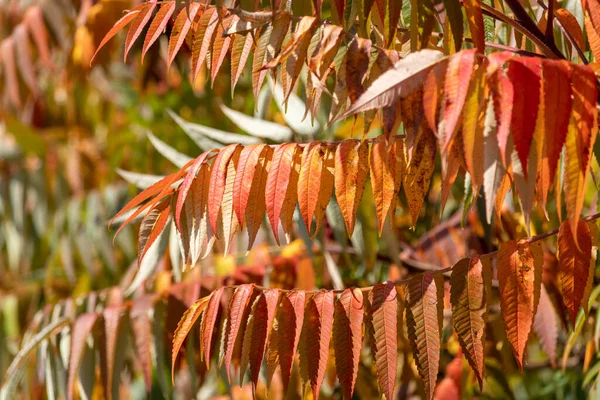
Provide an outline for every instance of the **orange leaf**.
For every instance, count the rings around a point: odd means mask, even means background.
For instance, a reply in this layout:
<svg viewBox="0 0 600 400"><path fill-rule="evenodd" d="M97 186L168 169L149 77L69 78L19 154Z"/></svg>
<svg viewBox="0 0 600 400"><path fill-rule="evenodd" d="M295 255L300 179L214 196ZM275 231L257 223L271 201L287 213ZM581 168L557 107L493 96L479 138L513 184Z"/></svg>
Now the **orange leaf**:
<svg viewBox="0 0 600 400"><path fill-rule="evenodd" d="M217 223L225 189L225 185L227 176L227 168L230 161L236 154L238 158L243 146L236 144L231 144L220 150L212 166L209 190L208 205L209 219L211 227L216 236L218 235L217 228Z"/></svg>
<svg viewBox="0 0 600 400"><path fill-rule="evenodd" d="M540 242L530 244L525 241L517 242L513 240L501 244L499 251L497 264L499 287L500 302L507 338L511 346L519 368L523 370L523 357L528 338L530 333L539 301L543 258Z"/></svg>
<svg viewBox="0 0 600 400"><path fill-rule="evenodd" d="M240 229L240 224L234 212L233 206L234 186L236 175L239 153L235 152L232 156L227 165L227 171L224 191L223 194L220 213L221 217L220 232L225 243L224 253L226 256L229 252L231 243L232 243L234 234Z"/></svg>
<svg viewBox="0 0 600 400"><path fill-rule="evenodd" d="M368 171L368 164L369 150L366 142L350 139L344 141L337 146L335 157L335 188L336 198L345 221L348 232L348 236L352 236L358 209L363 193L366 182Z"/></svg>
<svg viewBox="0 0 600 400"><path fill-rule="evenodd" d="M335 357L336 372L342 389L344 399L351 399L354 391L354 386L357 376L360 358L360 353L362 341L362 325L364 312L364 308L362 290L358 289L346 289L335 304L333 332L333 342Z"/></svg>
<svg viewBox="0 0 600 400"><path fill-rule="evenodd" d="M329 352L329 345L332 334L334 307L334 294L330 291L321 291L310 299L305 311L304 324L304 329L306 348L306 359L308 376L314 399L318 400L321 386L324 378Z"/></svg>
<svg viewBox="0 0 600 400"><path fill-rule="evenodd" d="M397 321L398 304L397 293L394 282L388 281L386 284L380 283L375 285L369 294L370 312L375 345L374 354L378 380L380 388L386 400L393 400L396 375L398 354L397 341L397 336L398 332Z"/></svg>
<svg viewBox="0 0 600 400"><path fill-rule="evenodd" d="M169 216L170 210L169 201L165 200L150 211L144 218L141 223L138 238L138 265L141 265L144 256L158 237L165 227Z"/></svg>
<svg viewBox="0 0 600 400"><path fill-rule="evenodd" d="M192 2L188 7L184 7L178 15L173 26L169 41L168 58L167 65L170 67L176 55L182 46L196 16L200 7L199 3ZM189 16L188 13L188 8L189 10Z"/></svg>
<svg viewBox="0 0 600 400"><path fill-rule="evenodd" d="M232 97L236 85L243 71L250 53L253 43L252 35L249 34L245 35L239 35L239 34L234 37L232 46L231 47L231 89Z"/></svg>
<svg viewBox="0 0 600 400"><path fill-rule="evenodd" d="M436 384L439 367L440 347L443 313L443 280L439 274L434 275L426 272L421 279L413 279L407 284L406 297L406 319L408 334L419 374L424 383L426 397L432 400Z"/></svg>
<svg viewBox="0 0 600 400"><path fill-rule="evenodd" d="M196 158L191 166L184 179L182 183L179 187L179 193L177 199L175 215L175 221L178 228L180 224L180 218L184 203L186 200L191 185L204 162L209 155L214 152L218 152L218 150L214 149L209 151L205 152Z"/></svg>
<svg viewBox="0 0 600 400"><path fill-rule="evenodd" d="M116 352L119 334L123 327L122 318L125 314L126 306L122 305L115 305L107 308L102 312L103 330L101 339L100 354L101 373L105 398L109 399L113 399L113 387L115 360L117 357Z"/></svg>
<svg viewBox="0 0 600 400"><path fill-rule="evenodd" d="M423 124L423 130L417 138L412 150L412 158L407 167L403 184L413 225L415 225L421 209L425 194L427 192L435 163L436 140L433 134L425 124Z"/></svg>
<svg viewBox="0 0 600 400"><path fill-rule="evenodd" d="M149 49L161 35L165 29L173 14L175 10L176 6L175 2L170 1L162 4L159 10L156 14L149 28L144 41L142 52L142 64L146 54Z"/></svg>
<svg viewBox="0 0 600 400"><path fill-rule="evenodd" d="M149 21L153 14L154 9L157 4L157 0L151 0L141 4L142 8L133 21L129 28L125 42L124 63L126 62L127 56L133 45L137 39L141 34L146 25Z"/></svg>
<svg viewBox="0 0 600 400"><path fill-rule="evenodd" d="M140 14L142 10L146 7L146 3L142 3L131 10L118 20L115 24L104 37L95 52L90 61L90 65L92 63L95 57L101 48L124 27Z"/></svg>
<svg viewBox="0 0 600 400"><path fill-rule="evenodd" d="M299 159L301 148L295 143L286 143L275 148L272 163L268 173L266 185L266 208L269 221L277 243L279 244L279 221L283 213L288 216L290 220L297 201L297 186L300 164ZM284 222L284 229L286 225Z"/></svg>
<svg viewBox="0 0 600 400"><path fill-rule="evenodd" d="M240 154L238 164L234 186L233 206L240 225L243 225L250 194L252 188L256 170L261 154L269 147L265 144L254 144L244 147Z"/></svg>
<svg viewBox="0 0 600 400"><path fill-rule="evenodd" d="M213 42L215 32L219 23L219 16L216 8L208 8L201 16L194 30L194 34L192 48L192 81L195 81L210 49ZM213 53L213 57L218 56Z"/></svg>
<svg viewBox="0 0 600 400"><path fill-rule="evenodd" d="M570 318L572 326L574 327L577 314L582 303L583 296L590 277L590 265L592 249L592 241L590 229L587 223L583 220L579 220L577 225L576 238L575 240L569 221L564 221L560 226L558 238L559 279L562 296Z"/></svg>
<svg viewBox="0 0 600 400"><path fill-rule="evenodd" d="M201 323L200 330L200 357L205 361L207 370L209 368L212 351L212 346L213 332L219 315L221 310L221 298L225 287L221 287L210 295Z"/></svg>
<svg viewBox="0 0 600 400"><path fill-rule="evenodd" d="M25 14L24 21L26 23L27 27L31 34L41 60L44 66L52 69L53 65L50 54L48 32L44 21L43 12L40 6L38 5L28 8Z"/></svg>
<svg viewBox="0 0 600 400"><path fill-rule="evenodd" d="M484 55L485 53L485 33L483 17L481 7L479 2L475 0L464 0L463 5L466 14L470 32L473 43L479 54Z"/></svg>
<svg viewBox="0 0 600 400"><path fill-rule="evenodd" d="M237 17L238 16L229 16L218 25L215 35L211 53L212 62L211 71L211 88L214 83L215 79L228 52L231 43L232 37L223 35L224 30L231 26Z"/></svg>
<svg viewBox="0 0 600 400"><path fill-rule="evenodd" d="M318 205L321 183L324 167L324 159L325 151L322 146L321 142L310 142L304 150L302 154L301 166L298 184L298 200L300 212L308 232L310 234L312 226L312 220Z"/></svg>
<svg viewBox="0 0 600 400"><path fill-rule="evenodd" d="M265 199L265 194L267 178L270 167L273 151L272 147L266 146L261 154L255 171L249 196L249 200L246 212L246 220L249 239L248 244L248 250L250 250L253 244L264 217L266 208Z"/></svg>
<svg viewBox="0 0 600 400"><path fill-rule="evenodd" d="M390 211L391 205L395 196L395 168L392 168L391 164L393 160L389 159L388 143L384 135L379 135L372 144L370 162L370 172L372 189L375 203L379 235L381 235L385 221Z"/></svg>
<svg viewBox="0 0 600 400"><path fill-rule="evenodd" d="M487 308L483 266L478 257L470 259L466 258L459 261L453 266L450 283L451 287L451 299L454 328L463 352L475 374L481 389L483 385L484 367L485 321L485 316Z"/></svg>
<svg viewBox="0 0 600 400"><path fill-rule="evenodd" d="M173 336L172 359L172 379L174 382L174 376L175 364L181 348L186 337L196 321L206 308L213 296L214 292L211 295L204 297L196 301L183 315L178 323L177 327Z"/></svg>
<svg viewBox="0 0 600 400"><path fill-rule="evenodd" d="M443 136L442 145L443 150L449 148L458 127L462 110L466 100L470 82L474 68L476 49L462 51L451 57L448 65L444 85L445 100L443 106L443 132L439 132Z"/></svg>

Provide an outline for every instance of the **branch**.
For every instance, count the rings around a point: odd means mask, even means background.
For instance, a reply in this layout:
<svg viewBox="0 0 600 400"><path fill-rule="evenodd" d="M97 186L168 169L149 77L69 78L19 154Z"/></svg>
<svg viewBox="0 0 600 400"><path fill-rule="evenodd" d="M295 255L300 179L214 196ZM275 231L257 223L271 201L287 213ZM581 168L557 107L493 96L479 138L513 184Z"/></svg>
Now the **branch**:
<svg viewBox="0 0 600 400"><path fill-rule="evenodd" d="M426 263L422 263L418 261L410 260L410 266L419 269L427 271L432 274L445 274L452 271L454 266L441 269L436 269L437 267L431 264ZM557 228L524 240L529 243L533 243L558 234L560 228ZM395 285L398 286L406 284L417 278L415 277L394 281ZM493 258L498 254L498 250L479 255L479 258ZM600 212L583 218L585 222L593 221L600 218ZM359 287L362 292L367 292L373 289L373 286ZM299 289L280 289L280 292L286 293L298 290ZM317 290L303 291L307 294L312 294L320 292L321 288ZM255 287L260 290L266 290L270 288L256 285ZM343 290L332 290L333 293L339 294L343 292ZM240 285L233 285L226 288L235 289Z"/></svg>

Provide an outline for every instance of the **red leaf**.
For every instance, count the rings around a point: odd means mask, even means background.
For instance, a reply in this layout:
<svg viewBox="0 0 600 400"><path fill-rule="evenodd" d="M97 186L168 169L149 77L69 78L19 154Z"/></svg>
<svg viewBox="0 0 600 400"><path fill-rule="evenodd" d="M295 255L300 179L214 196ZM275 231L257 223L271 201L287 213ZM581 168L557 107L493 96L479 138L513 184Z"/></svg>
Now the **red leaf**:
<svg viewBox="0 0 600 400"><path fill-rule="evenodd" d="M254 315L254 323L252 333L252 341L251 341L249 358L251 379L253 384L253 393L255 393L260 370L264 356L266 346L273 322L280 293L278 289L266 289L259 298Z"/></svg>
<svg viewBox="0 0 600 400"><path fill-rule="evenodd" d="M312 297L309 301L305 311L305 321L304 328L306 347L306 359L308 370L308 376L314 399L318 400L321 386L324 378L329 352L329 345L332 333L334 306L334 294L330 291L321 291Z"/></svg>
<svg viewBox="0 0 600 400"><path fill-rule="evenodd" d="M254 284L245 284L237 287L229 303L227 321L227 330L225 333L226 340L224 350L224 363L228 378L230 381L230 366L234 351L234 347L241 324L246 322L243 319L250 300L250 298L254 290Z"/></svg>
<svg viewBox="0 0 600 400"><path fill-rule="evenodd" d="M511 126L515 147L522 165L523 172L525 179L528 179L527 167L527 163L535 129L540 99L541 62L539 58L529 57L522 57L520 58L512 58L508 63L508 76L514 87L519 89L514 91L513 96Z"/></svg>
<svg viewBox="0 0 600 400"><path fill-rule="evenodd" d="M278 343L279 347L280 366L284 389L284 393L287 393L289 383L292 369L293 363L303 327L304 318L305 292L301 291L292 291L282 298L279 326L285 328L281 330Z"/></svg>
<svg viewBox="0 0 600 400"><path fill-rule="evenodd" d="M556 61L542 60L542 71L545 82L543 96L544 108L546 148L546 155L549 160L549 182L553 182L557 165L566 139L571 111L571 93L569 64L565 61Z"/></svg>
<svg viewBox="0 0 600 400"><path fill-rule="evenodd" d="M357 376L360 358L360 353L362 341L362 326L364 311L363 297L361 289L346 289L341 295L335 305L333 332L333 342L335 357L336 372L339 379L343 394L345 399L351 399L354 391L354 386Z"/></svg>
<svg viewBox="0 0 600 400"><path fill-rule="evenodd" d="M136 299L130 313L131 317L131 325L134 336L135 345L138 359L141 365L147 394L150 393L152 386L152 359L151 355L152 333L152 325L149 314L154 305L155 295L147 295L141 298Z"/></svg>

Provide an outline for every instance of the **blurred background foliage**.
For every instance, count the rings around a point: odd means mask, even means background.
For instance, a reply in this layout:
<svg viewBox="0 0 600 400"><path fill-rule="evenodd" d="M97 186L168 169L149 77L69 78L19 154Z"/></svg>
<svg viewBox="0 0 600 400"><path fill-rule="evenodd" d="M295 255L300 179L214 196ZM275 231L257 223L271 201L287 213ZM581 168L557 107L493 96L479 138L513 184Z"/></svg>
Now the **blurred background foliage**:
<svg viewBox="0 0 600 400"><path fill-rule="evenodd" d="M257 119L274 122L291 131L290 140L338 140L362 134L362 117L331 126L324 125L330 101L325 97L317 124L299 123L302 106L283 112L272 98L268 84L255 104L249 74L243 75L233 98L230 94L230 83L226 73L211 85L205 70L190 84L187 57L179 57L169 70L165 64L166 41L151 49L142 65L137 44L127 64L122 62L122 41L111 41L90 67L90 60L101 39L125 9L133 7L132 0L4 0L0 2L0 40L10 39L19 25L28 20L32 8L42 11L48 34L46 49L30 44L37 61L46 50L52 56L49 64L36 66L35 89L19 78L17 90L22 107L10 105L16 94L3 91L0 131L0 375L19 375L4 396L16 389L18 398L67 398L69 356L72 351L73 322L87 313L103 317L94 329L123 339L114 344L119 357L107 371L106 341L87 340L77 380L81 398L119 397L128 398L165 397L205 399L220 395L239 399L252 397L249 386L229 387L213 368L207 375L197 355L198 337L188 340L173 387L170 377L171 337L182 314L197 298L224 283L254 283L289 289L364 285L401 277L431 265L447 267L463 256L494 250L496 242L525 235L521 216L508 206L499 224L487 225L478 216L482 203L469 212L469 183L457 181L444 215L439 215L440 185L439 164L416 229L410 229L408 212L401 210L396 214L393 231L388 225L381 239L377 235L372 196L363 196L356 233L348 240L336 202L328 207L326 229L312 242L298 226L294 241L279 249L264 228L253 251L246 255L243 235L231 256L214 255L192 271L180 272L177 243L172 228L161 238L139 289L127 291L142 269L137 263L137 233L129 226L114 239L107 222L142 187L173 170L173 150L190 157L198 156L204 143L224 142L220 137L209 139L187 122L246 136L243 121L225 116L223 105ZM457 379L464 393L490 398L583 398L586 390L597 397L599 361L596 352L600 330L597 296L592 295L590 320L581 317L573 334L567 330L552 272L556 265L555 250L547 245L546 284L551 303L547 303L559 329L556 368L536 339L529 348L531 364L519 375L504 334L498 307L488 323L488 376L483 394L478 393L466 367ZM464 364L450 325L445 321L441 381L453 380L452 363ZM407 343L399 345L405 357L400 369L402 398L420 395ZM359 372L356 398L377 398L372 364L365 363ZM326 375L326 398L340 398L332 365ZM125 315L111 332L107 324L114 309ZM533 224L539 232L553 228L538 215ZM595 212L597 199L590 193L588 213ZM280 398L275 381L268 398ZM114 379L105 393L107 373ZM380 131L376 120L371 135ZM264 388L258 388L259 397L266 396ZM561 372L561 350L566 369ZM158 141L147 139L150 131Z"/></svg>

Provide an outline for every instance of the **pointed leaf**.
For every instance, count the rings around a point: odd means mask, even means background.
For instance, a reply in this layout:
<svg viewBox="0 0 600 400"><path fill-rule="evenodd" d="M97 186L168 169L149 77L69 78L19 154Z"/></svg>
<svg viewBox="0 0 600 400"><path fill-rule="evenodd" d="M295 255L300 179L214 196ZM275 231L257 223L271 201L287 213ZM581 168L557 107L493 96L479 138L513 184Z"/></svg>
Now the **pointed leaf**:
<svg viewBox="0 0 600 400"><path fill-rule="evenodd" d="M434 275L427 273L420 279L412 279L408 284L406 290L406 319L408 334L419 374L424 383L426 396L429 399L433 399L439 367L440 346L443 312L443 282L440 275Z"/></svg>
<svg viewBox="0 0 600 400"><path fill-rule="evenodd" d="M146 54L149 49L161 35L165 29L173 14L176 8L176 5L174 1L169 1L162 4L159 10L156 14L149 28L144 41L142 52L142 64Z"/></svg>
<svg viewBox="0 0 600 400"><path fill-rule="evenodd" d="M200 357L205 361L207 370L209 367L212 354L212 345L213 333L221 307L221 300L224 289L222 286L211 294L205 309L200 328Z"/></svg>
<svg viewBox="0 0 600 400"><path fill-rule="evenodd" d="M368 164L369 150L366 142L350 139L344 141L337 146L335 157L335 188L336 198L343 216L349 236L353 234L358 209L363 193L368 173Z"/></svg>
<svg viewBox="0 0 600 400"><path fill-rule="evenodd" d="M535 315L539 301L543 258L540 242L530 244L526 241L518 242L512 240L502 244L499 249L497 265L501 309L508 341L510 343L519 368L523 369L523 357L528 338L531 331Z"/></svg>
<svg viewBox="0 0 600 400"><path fill-rule="evenodd" d="M579 220L576 233L572 231L569 221L564 221L560 226L558 237L559 282L564 303L568 311L572 326L575 326L575 322L583 297L590 276L589 272L592 252L592 241L590 229L587 223L583 220ZM577 238L573 238L575 233Z"/></svg>
<svg viewBox="0 0 600 400"><path fill-rule="evenodd" d="M127 56L132 47L137 39L141 34L146 25L149 21L153 14L154 9L157 4L157 0L151 0L142 4L142 7L140 11L132 22L129 28L125 42L124 61L126 63Z"/></svg>
<svg viewBox="0 0 600 400"><path fill-rule="evenodd" d="M484 365L485 323L485 316L487 308L483 266L478 257L462 259L453 266L450 283L451 287L451 299L454 329L456 333L463 352L475 374L481 388L483 387Z"/></svg>
<svg viewBox="0 0 600 400"><path fill-rule="evenodd" d="M92 330L98 318L98 314L90 312L78 316L73 325L71 336L71 345L69 357L67 392L67 398L70 399L74 398L76 378L84 350L87 342L87 338Z"/></svg>
<svg viewBox="0 0 600 400"><path fill-rule="evenodd" d="M351 399L354 391L354 386L356 381L360 359L360 353L362 342L362 326L364 311L364 305L362 291L359 289L346 289L341 295L335 305L333 332L333 342L335 358L336 370L342 389L343 395L345 399Z"/></svg>
<svg viewBox="0 0 600 400"><path fill-rule="evenodd" d="M254 290L254 284L245 284L237 287L228 305L227 326L227 330L225 333L226 340L225 345L224 363L226 372L229 380L230 380L230 367L233 355L235 344L241 324L246 322L243 319L247 307L248 307L251 296Z"/></svg>
<svg viewBox="0 0 600 400"><path fill-rule="evenodd" d="M171 35L169 41L168 57L167 65L170 66L182 46L196 16L200 8L200 4L195 2L190 4L190 6L182 8L176 19L172 29Z"/></svg>
<svg viewBox="0 0 600 400"><path fill-rule="evenodd" d="M183 315L178 323L177 327L173 336L172 359L172 379L174 382L174 376L175 364L181 348L186 337L200 315L202 314L212 298L215 291L211 295L204 297L196 301Z"/></svg>
<svg viewBox="0 0 600 400"><path fill-rule="evenodd" d="M382 393L386 400L390 400L394 398L394 392L397 368L398 354L398 348L397 344L398 336L397 316L398 310L398 304L397 293L394 282L388 281L386 284L380 283L375 285L369 294L370 312L371 316L372 330L374 337L374 355L379 385Z"/></svg>

